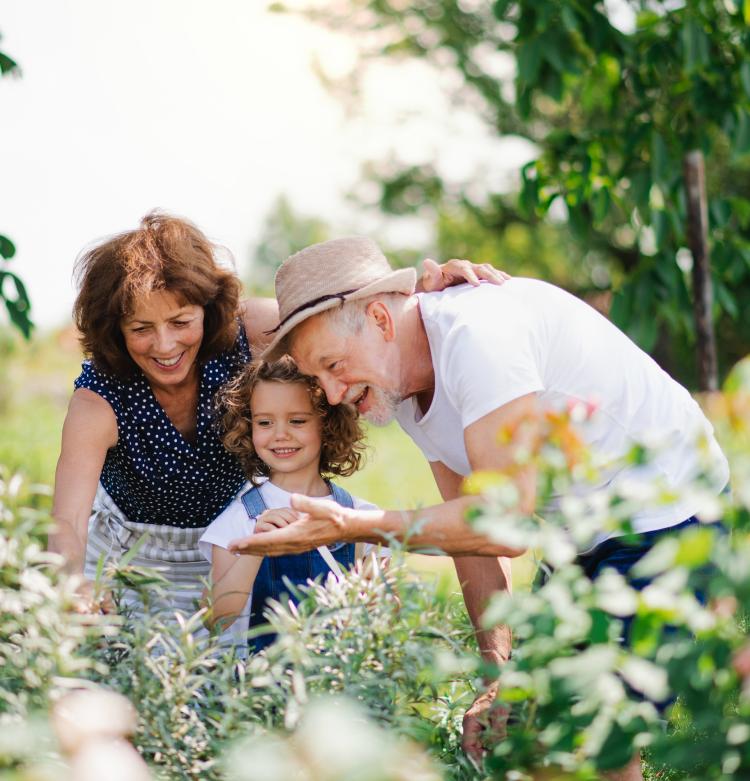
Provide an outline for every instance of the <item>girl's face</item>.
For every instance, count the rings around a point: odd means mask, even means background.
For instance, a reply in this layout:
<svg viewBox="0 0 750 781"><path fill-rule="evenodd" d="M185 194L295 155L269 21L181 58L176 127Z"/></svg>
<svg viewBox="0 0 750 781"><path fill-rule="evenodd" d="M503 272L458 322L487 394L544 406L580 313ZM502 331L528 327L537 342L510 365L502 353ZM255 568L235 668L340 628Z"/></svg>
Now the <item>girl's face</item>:
<svg viewBox="0 0 750 781"><path fill-rule="evenodd" d="M287 383L268 381L259 381L253 390L250 402L253 445L258 456L270 467L272 477L274 472L287 474L307 472L318 474L321 448L322 421L314 410L307 387L301 383Z"/></svg>

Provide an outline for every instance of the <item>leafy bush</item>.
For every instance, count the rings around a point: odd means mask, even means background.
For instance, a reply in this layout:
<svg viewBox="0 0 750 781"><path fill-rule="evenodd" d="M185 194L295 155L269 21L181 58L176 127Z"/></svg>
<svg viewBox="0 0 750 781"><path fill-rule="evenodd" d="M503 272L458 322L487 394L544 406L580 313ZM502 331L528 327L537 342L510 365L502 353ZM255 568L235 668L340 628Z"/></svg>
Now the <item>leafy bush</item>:
<svg viewBox="0 0 750 781"><path fill-rule="evenodd" d="M496 595L484 618L488 626L503 622L512 628L516 641L512 660L499 670L500 698L514 709L506 739L498 742L487 759L487 768L495 778L526 778L543 768L557 768L583 780L625 764L636 751L646 748L653 766L674 769L686 780L745 778L750 772L750 700L732 660L745 641L744 623L734 608L750 599L750 514L746 489L717 500L707 478L697 480L690 490L706 518L723 518L725 529L708 523L659 542L634 568L634 576L653 580L640 592L613 570L607 570L591 581L576 563L577 550L586 550L598 530L612 530L634 540L631 523L634 508L644 503L666 503L675 499L664 487L636 485L601 489L584 500L571 495L544 519L521 517L508 510L516 501L514 485L496 475L477 475L475 480L494 500L474 521L490 535L511 545L531 540L542 559L554 566L536 591ZM569 417L550 415L539 448L529 455L541 473L542 504L576 478L597 481L596 471L579 444ZM726 415L723 420L732 430L730 444L747 437L748 417ZM671 726L666 730L659 706L669 705L671 695L677 698ZM742 486L750 475L743 459L734 462L734 480ZM726 409L745 408L746 400L727 396L713 401ZM648 464L650 451L638 446L631 455L633 465ZM630 648L619 645L624 620L632 618Z"/></svg>
<svg viewBox="0 0 750 781"><path fill-rule="evenodd" d="M529 543L554 568L537 590L495 595L486 615L486 624L509 623L516 637L513 658L499 670L499 697L513 709L505 739L495 738L482 771L472 767L460 751L460 722L483 673L461 600L444 585L423 582L408 572L398 550L388 571L355 569L338 583L334 578L299 589L299 605L273 603L267 618L279 641L247 661L237 660L202 629L201 614L175 622L162 615L136 621L124 616L83 619L71 611L75 581L62 573L59 559L41 549L50 519L30 505L21 480L2 474L0 494L4 535L0 541L0 778L62 777L65 768L45 715L65 691L82 686L119 691L138 707L139 723L132 741L159 779L244 779L289 777L325 781L444 777L461 781L482 777L513 779L556 777L590 779L625 762L637 748L647 751L652 777L689 779L738 781L750 774L750 691L732 662L747 640L742 609L750 599L750 421L748 397L740 392L707 400L721 421L724 444L733 461L735 494L718 501L700 480L692 490L708 514L722 515L731 535L706 524L660 544L639 563L638 574L654 581L640 593L611 570L590 582L576 565L576 556L602 528L629 533L633 508L643 501L669 501L669 493L657 485L646 498L641 488L562 502L558 514L531 518L514 515L515 488L497 475L477 474L469 484L491 498L473 522L489 534L510 544ZM568 416L548 416L545 442L528 455L541 471L542 498L565 489L571 479L595 475ZM125 564L107 573L115 588L137 588L153 594L161 588L158 576ZM633 614L633 647L625 649L617 642L624 619ZM656 703L670 693L677 695L667 727ZM647 463L649 451L640 447L632 453L633 464ZM330 729L322 736L315 725L324 717ZM696 587L706 594L707 606L695 598Z"/></svg>

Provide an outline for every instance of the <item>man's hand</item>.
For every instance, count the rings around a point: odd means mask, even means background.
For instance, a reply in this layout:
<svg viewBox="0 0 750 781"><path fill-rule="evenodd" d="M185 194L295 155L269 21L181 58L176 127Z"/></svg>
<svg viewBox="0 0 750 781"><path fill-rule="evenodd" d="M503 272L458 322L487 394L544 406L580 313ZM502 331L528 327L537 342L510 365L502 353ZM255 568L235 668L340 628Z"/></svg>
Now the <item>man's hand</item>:
<svg viewBox="0 0 750 781"><path fill-rule="evenodd" d="M229 546L229 550L234 553L275 556L298 553L340 541L344 538L347 516L353 512L331 500L317 499L294 494L292 498L292 506L298 517L294 522L272 531L258 531L252 536L232 541Z"/></svg>
<svg viewBox="0 0 750 781"><path fill-rule="evenodd" d="M468 260L458 259L452 259L441 265L430 259L423 259L423 273L417 285L417 289L426 292L436 292L454 285L466 283L476 286L483 280L494 284L501 285L511 277L507 274L495 268L489 264L474 264Z"/></svg>
<svg viewBox="0 0 750 781"><path fill-rule="evenodd" d="M465 752L477 765L481 767L482 760L487 751L505 737L507 721L509 712L505 705L496 701L498 684L494 681L487 689L476 698L474 702L466 712L463 719L463 728L462 747Z"/></svg>

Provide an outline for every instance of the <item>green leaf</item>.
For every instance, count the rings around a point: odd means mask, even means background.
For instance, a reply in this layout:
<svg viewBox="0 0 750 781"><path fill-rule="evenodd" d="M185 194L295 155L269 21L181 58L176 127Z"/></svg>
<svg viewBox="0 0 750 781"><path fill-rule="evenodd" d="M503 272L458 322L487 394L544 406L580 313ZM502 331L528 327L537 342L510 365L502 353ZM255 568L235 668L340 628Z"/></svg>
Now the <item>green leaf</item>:
<svg viewBox="0 0 750 781"><path fill-rule="evenodd" d="M737 113L737 122L734 137L732 140L732 148L735 156L741 156L750 152L750 113L740 109Z"/></svg>
<svg viewBox="0 0 750 781"><path fill-rule="evenodd" d="M34 325L29 317L31 306L29 297L23 281L14 273L7 271L0 271L0 296L4 301L11 322L21 331L25 338L29 339ZM12 283L15 289L15 295L10 295L5 288L8 281Z"/></svg>
<svg viewBox="0 0 750 781"><path fill-rule="evenodd" d="M537 80L542 59L542 54L539 39L535 38L524 43L519 47L517 55L518 72L519 80L530 86L535 85Z"/></svg>
<svg viewBox="0 0 750 781"><path fill-rule="evenodd" d="M719 280L715 280L714 287L716 300L724 311L734 320L737 320L739 316L739 307L736 298L726 285Z"/></svg>
<svg viewBox="0 0 750 781"><path fill-rule="evenodd" d="M494 15L498 20L503 21L505 18L508 8L510 5L510 0L495 0L493 7L493 11Z"/></svg>
<svg viewBox="0 0 750 781"><path fill-rule="evenodd" d="M684 532L679 537L679 545L675 562L675 566L685 566L692 569L699 567L707 563L713 550L714 532L711 528L699 527Z"/></svg>
<svg viewBox="0 0 750 781"><path fill-rule="evenodd" d="M750 25L750 0L744 0L743 5L743 14L744 20L746 25Z"/></svg>
<svg viewBox="0 0 750 781"><path fill-rule="evenodd" d="M657 248L661 249L663 248L668 234L669 226L669 221L665 212L659 209L653 209L651 216L651 224L654 231L655 240Z"/></svg>
<svg viewBox="0 0 750 781"><path fill-rule="evenodd" d="M573 11L568 5L563 5L561 12L561 18L564 26L569 32L577 31L579 27L578 20L575 13Z"/></svg>
<svg viewBox="0 0 750 781"><path fill-rule="evenodd" d="M708 40L703 30L697 22L692 18L687 20L681 32L683 51L683 58L684 66L687 72L691 73L701 68L709 62L709 53Z"/></svg>
<svg viewBox="0 0 750 781"><path fill-rule="evenodd" d="M740 67L739 74L741 83L744 89L747 96L750 97L750 62L744 62Z"/></svg>
<svg viewBox="0 0 750 781"><path fill-rule="evenodd" d="M120 559L117 567L121 569L128 566L133 558L137 555L138 551L144 546L149 536L148 532L144 533Z"/></svg>
<svg viewBox="0 0 750 781"><path fill-rule="evenodd" d="M651 174L653 181L661 184L667 179L669 172L669 160L667 147L663 137L658 132L654 130L651 136Z"/></svg>
<svg viewBox="0 0 750 781"><path fill-rule="evenodd" d="M545 67L541 81L544 92L557 102L561 101L563 94L563 80L560 72L550 67Z"/></svg>
<svg viewBox="0 0 750 781"><path fill-rule="evenodd" d="M17 62L0 51L0 74L3 75L10 73L18 68Z"/></svg>
<svg viewBox="0 0 750 781"><path fill-rule="evenodd" d="M12 241L6 237L0 234L0 257L1 257L7 260L11 259L15 255L16 249Z"/></svg>
<svg viewBox="0 0 750 781"><path fill-rule="evenodd" d="M602 187L594 192L592 196L592 208L594 220L599 223L603 221L607 216L611 204L609 189L605 187Z"/></svg>

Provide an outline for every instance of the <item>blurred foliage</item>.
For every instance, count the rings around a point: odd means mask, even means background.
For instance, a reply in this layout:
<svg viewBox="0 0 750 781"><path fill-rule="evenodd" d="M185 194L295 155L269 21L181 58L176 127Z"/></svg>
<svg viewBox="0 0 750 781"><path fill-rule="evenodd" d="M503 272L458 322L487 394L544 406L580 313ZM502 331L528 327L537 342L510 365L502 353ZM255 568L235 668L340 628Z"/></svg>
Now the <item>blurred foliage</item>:
<svg viewBox="0 0 750 781"><path fill-rule="evenodd" d="M254 295L274 295L274 276L279 265L289 256L309 245L331 239L329 226L320 218L303 216L295 212L291 204L285 196L280 196L270 210L260 231L260 237L252 251L250 271L246 281L246 287Z"/></svg>
<svg viewBox="0 0 750 781"><path fill-rule="evenodd" d="M436 79L448 89L456 105L481 117L491 134L521 136L537 146L537 158L522 168L520 194L478 193L474 182L447 184L431 166L403 167L391 161L372 163L365 175L380 186L379 206L392 214L435 212L440 254L475 256L474 246L503 253L505 232L536 234L541 229L549 238L520 262L519 269L553 280L584 296L601 287L612 293L611 317L684 384L694 385L694 327L691 303L690 255L686 248L682 161L687 150L701 148L707 159L709 221L720 366L723 372L749 350L750 322L743 315L750 305L750 34L746 1L690 0L685 3L633 0L619 4L573 0L467 2L460 0L321 2L302 0L287 5L332 28L356 35L361 57L350 78L360 77L371 61L417 59L434 66ZM439 227L447 219L475 237L468 247ZM495 254L493 262L516 274L516 254ZM619 30L612 20L623 11L633 13L633 30Z"/></svg>
<svg viewBox="0 0 750 781"><path fill-rule="evenodd" d="M33 326L30 316L31 303L25 285L19 276L8 269L8 262L14 257L16 250L15 246L9 238L0 233L0 297L3 301L11 323L29 340ZM0 77L19 74L20 70L17 63L0 50Z"/></svg>

